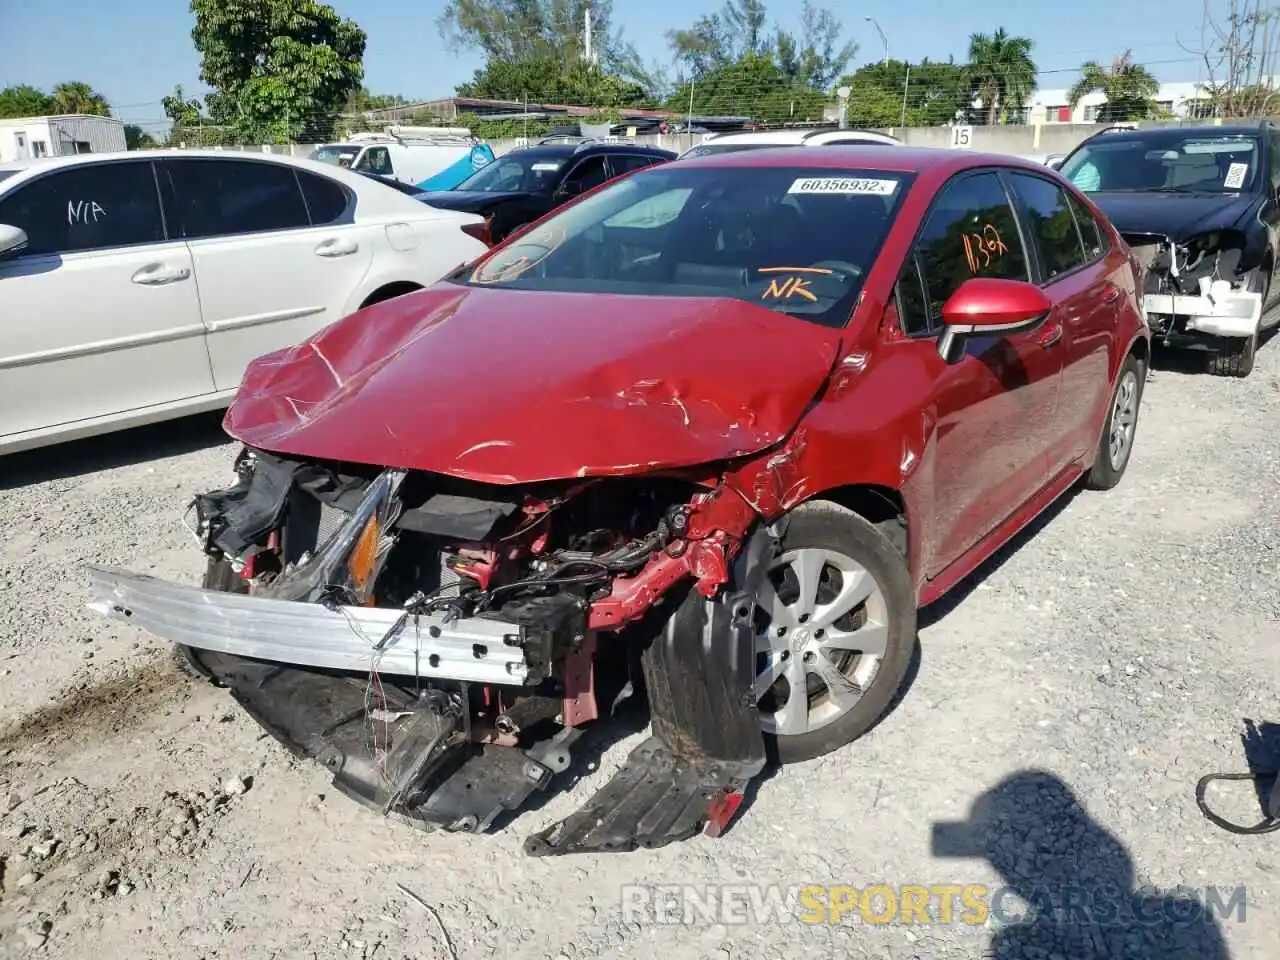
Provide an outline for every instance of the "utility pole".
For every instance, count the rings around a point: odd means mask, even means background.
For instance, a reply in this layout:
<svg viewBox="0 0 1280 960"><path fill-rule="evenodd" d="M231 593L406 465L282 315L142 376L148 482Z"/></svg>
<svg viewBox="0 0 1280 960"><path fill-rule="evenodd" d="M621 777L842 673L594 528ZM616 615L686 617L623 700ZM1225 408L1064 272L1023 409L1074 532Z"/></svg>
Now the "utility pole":
<svg viewBox="0 0 1280 960"><path fill-rule="evenodd" d="M584 6L584 59L589 63L595 63L595 58L592 48L592 29L590 4Z"/></svg>
<svg viewBox="0 0 1280 960"><path fill-rule="evenodd" d="M883 63L887 66L888 58L888 44L884 33L876 20L870 16L866 16L864 20L872 25L878 34L882 42L884 52L883 59Z"/></svg>
<svg viewBox="0 0 1280 960"><path fill-rule="evenodd" d="M904 82L904 89L902 107L901 127L906 127L907 103L908 97L910 70L909 62L906 66L906 74Z"/></svg>

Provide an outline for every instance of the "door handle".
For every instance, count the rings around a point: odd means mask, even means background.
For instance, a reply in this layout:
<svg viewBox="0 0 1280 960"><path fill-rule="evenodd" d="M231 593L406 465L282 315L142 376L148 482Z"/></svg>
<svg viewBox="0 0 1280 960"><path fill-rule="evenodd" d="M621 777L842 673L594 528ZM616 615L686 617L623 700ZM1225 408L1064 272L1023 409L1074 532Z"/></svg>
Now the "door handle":
<svg viewBox="0 0 1280 960"><path fill-rule="evenodd" d="M1104 302L1109 304L1114 302L1120 298L1122 291L1116 286L1108 284L1104 296Z"/></svg>
<svg viewBox="0 0 1280 960"><path fill-rule="evenodd" d="M1056 345L1061 339L1063 335L1063 328L1059 323L1055 323L1043 330L1038 339L1039 345L1045 349L1049 349Z"/></svg>
<svg viewBox="0 0 1280 960"><path fill-rule="evenodd" d="M354 254L359 250L358 244L350 240L336 238L323 241L314 249L316 255L327 257L339 257Z"/></svg>
<svg viewBox="0 0 1280 960"><path fill-rule="evenodd" d="M143 285L162 285L189 279L191 272L189 268L172 268L162 263L157 264L150 264L141 268L133 274L131 278L132 282Z"/></svg>

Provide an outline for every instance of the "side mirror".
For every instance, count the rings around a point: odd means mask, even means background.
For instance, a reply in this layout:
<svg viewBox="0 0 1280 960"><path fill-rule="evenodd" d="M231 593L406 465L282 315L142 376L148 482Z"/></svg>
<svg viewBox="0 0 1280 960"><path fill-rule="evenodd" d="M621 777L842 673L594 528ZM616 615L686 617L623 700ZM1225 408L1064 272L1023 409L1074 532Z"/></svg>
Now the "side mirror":
<svg viewBox="0 0 1280 960"><path fill-rule="evenodd" d="M1052 308L1051 302L1038 286L1024 281L990 278L973 278L963 283L944 304L942 310L943 329L938 342L938 354L948 363L956 362L966 340L975 336L1007 336L1033 329L1040 324Z"/></svg>
<svg viewBox="0 0 1280 960"><path fill-rule="evenodd" d="M6 224L0 224L0 255L5 255L15 251L24 246L28 243L28 236L22 229Z"/></svg>

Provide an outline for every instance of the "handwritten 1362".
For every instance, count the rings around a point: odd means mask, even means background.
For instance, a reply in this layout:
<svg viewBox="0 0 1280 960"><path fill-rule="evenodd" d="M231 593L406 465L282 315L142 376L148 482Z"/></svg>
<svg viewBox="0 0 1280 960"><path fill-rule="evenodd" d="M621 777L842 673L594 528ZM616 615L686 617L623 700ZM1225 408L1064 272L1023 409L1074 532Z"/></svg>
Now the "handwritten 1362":
<svg viewBox="0 0 1280 960"><path fill-rule="evenodd" d="M970 271L975 274L989 266L993 260L1006 253L1008 248L1003 242L999 232L993 225L988 223L983 226L980 232L963 235L963 241L966 257Z"/></svg>

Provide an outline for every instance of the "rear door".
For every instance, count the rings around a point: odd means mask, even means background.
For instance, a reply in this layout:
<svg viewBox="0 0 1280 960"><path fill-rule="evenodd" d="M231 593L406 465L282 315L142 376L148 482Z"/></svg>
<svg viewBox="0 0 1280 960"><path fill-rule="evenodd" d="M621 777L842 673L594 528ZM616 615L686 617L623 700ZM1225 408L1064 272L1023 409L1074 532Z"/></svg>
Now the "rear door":
<svg viewBox="0 0 1280 960"><path fill-rule="evenodd" d="M24 229L29 239L25 248L0 256L0 437L136 410L209 394L214 392L190 253L181 239L166 235L156 177L151 160L129 159L57 168L13 187L0 196L0 222Z"/></svg>
<svg viewBox="0 0 1280 960"><path fill-rule="evenodd" d="M163 162L174 197L171 230L186 240L193 258L215 382L218 390L237 388L248 362L266 353L297 343L339 318L372 263L372 241L353 223L354 199L345 186L320 175L284 164L246 158L183 158Z"/></svg>
<svg viewBox="0 0 1280 960"><path fill-rule="evenodd" d="M935 384L926 412L933 425L931 539L922 545L922 569L931 578L953 563L1042 489L1048 480L1048 453L1061 380L1061 351L1043 347L1039 330L1006 337L972 338L960 362L946 365L936 353L943 304L966 280L976 276L1030 281L1033 277L1031 257L1005 185L994 170L963 173L943 186L934 201L897 284L897 306L904 334L918 342L920 361Z"/></svg>
<svg viewBox="0 0 1280 960"><path fill-rule="evenodd" d="M1098 228L1087 211L1053 180L1033 174L1018 172L1007 175L1032 243L1040 286L1055 306L1038 336L1042 349L1061 352L1063 367L1062 387L1048 453L1050 476L1055 476L1092 452L1097 443L1102 408L1109 396L1109 358L1116 353L1117 308L1121 303L1121 284L1113 281L1110 274L1125 267L1122 256L1108 261ZM1084 219L1078 222L1073 203L1079 206Z"/></svg>

